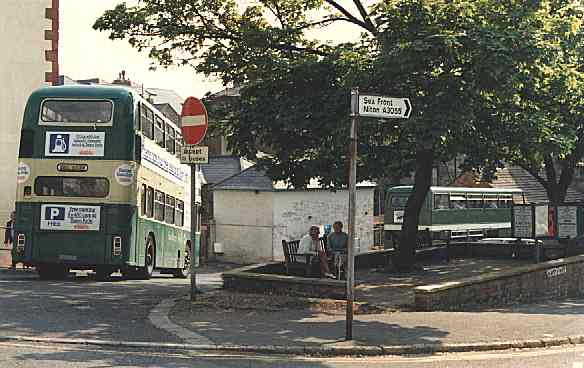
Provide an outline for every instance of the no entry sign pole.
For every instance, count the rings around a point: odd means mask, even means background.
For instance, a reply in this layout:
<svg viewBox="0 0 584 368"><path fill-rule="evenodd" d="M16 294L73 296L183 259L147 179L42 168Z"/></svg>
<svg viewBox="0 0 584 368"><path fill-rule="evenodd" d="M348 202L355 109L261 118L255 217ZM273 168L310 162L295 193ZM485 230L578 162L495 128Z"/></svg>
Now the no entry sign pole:
<svg viewBox="0 0 584 368"><path fill-rule="evenodd" d="M208 116L205 107L201 101L194 97L188 97L183 104L181 115L181 129L185 143L190 148L194 145L196 145L202 141L206 133L208 125ZM191 161L191 155L187 155L187 161L185 162L184 155L181 155L181 162L189 163L191 170L191 201L190 205L191 209L191 247L190 252L191 256L190 271L190 297L191 301L195 300L197 291L196 282L196 242L200 241L199 222L199 205L197 191L197 182L198 170L196 161Z"/></svg>

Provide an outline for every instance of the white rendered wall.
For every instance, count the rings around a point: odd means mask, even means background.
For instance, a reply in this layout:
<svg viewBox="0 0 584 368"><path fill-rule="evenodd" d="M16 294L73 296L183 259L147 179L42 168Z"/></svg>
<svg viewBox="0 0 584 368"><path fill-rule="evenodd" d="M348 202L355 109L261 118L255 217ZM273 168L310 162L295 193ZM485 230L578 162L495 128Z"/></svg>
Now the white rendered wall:
<svg viewBox="0 0 584 368"><path fill-rule="evenodd" d="M282 239L289 240L300 239L308 230L311 225L321 225L332 224L336 221L342 221L344 225L343 231L348 232L348 190L342 190L334 192L322 190L314 191L283 191L274 193L274 228L273 243L275 260L283 260L283 254L281 243ZM364 251L371 248L373 244L373 210L374 188L358 188L356 198L356 230L357 236L360 240L360 250Z"/></svg>
<svg viewBox="0 0 584 368"><path fill-rule="evenodd" d="M273 192L262 192L231 190L218 190L213 192L214 200L215 242L223 244L224 254L219 258L228 261L238 263L252 263L265 262L273 260L272 235Z"/></svg>

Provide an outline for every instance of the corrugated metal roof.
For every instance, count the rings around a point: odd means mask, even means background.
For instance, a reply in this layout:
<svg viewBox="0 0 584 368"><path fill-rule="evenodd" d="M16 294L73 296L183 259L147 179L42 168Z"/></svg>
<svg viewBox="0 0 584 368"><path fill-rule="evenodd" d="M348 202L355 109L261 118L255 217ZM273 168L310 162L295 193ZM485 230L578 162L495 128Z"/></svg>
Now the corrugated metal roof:
<svg viewBox="0 0 584 368"><path fill-rule="evenodd" d="M497 170L496 174L497 178L490 184L494 187L517 188L523 190L526 200L530 203L548 203L547 193L543 185L525 170L517 166L512 166ZM584 194L573 189L569 188L566 197L566 202L573 202L584 201Z"/></svg>
<svg viewBox="0 0 584 368"><path fill-rule="evenodd" d="M200 164L200 167L208 184L216 184L228 178L241 172L242 167L240 158L235 156L218 156L214 157L209 157L209 164Z"/></svg>

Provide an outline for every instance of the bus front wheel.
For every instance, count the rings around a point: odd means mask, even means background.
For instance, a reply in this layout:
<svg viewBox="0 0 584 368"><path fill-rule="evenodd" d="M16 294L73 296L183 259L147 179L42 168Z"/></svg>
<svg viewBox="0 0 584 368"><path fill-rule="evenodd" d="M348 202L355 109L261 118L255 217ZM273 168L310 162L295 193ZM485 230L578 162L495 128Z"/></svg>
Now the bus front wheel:
<svg viewBox="0 0 584 368"><path fill-rule="evenodd" d="M190 247L188 243L186 244L185 250L184 263L183 268L179 269L176 269L173 274L174 277L183 279L188 277L190 273L191 262L190 251Z"/></svg>
<svg viewBox="0 0 584 368"><path fill-rule="evenodd" d="M144 266L140 270L140 274L141 278L147 280L151 278L154 270L155 264L155 259L156 249L154 239L151 235L149 235L147 241L145 249L145 262Z"/></svg>

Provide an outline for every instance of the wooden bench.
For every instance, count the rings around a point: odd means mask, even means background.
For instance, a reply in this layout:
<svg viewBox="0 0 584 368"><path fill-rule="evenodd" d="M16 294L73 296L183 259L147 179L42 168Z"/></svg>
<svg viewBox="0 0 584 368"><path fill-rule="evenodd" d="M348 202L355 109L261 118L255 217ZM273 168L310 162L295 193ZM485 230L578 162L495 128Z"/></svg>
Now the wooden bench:
<svg viewBox="0 0 584 368"><path fill-rule="evenodd" d="M306 254L301 254L297 253L299 248L300 240L296 240L290 241L282 240L282 245L285 258L285 267L287 275L295 274L299 274L306 277L311 275L312 262L311 261L312 255ZM299 263L300 258L304 260L304 262L300 261Z"/></svg>
<svg viewBox="0 0 584 368"><path fill-rule="evenodd" d="M299 254L298 251L300 240L296 240L290 241L282 240L283 251L285 258L285 268L288 275L294 274L308 277L316 275L320 276L320 267L318 263L313 260L317 256L305 254ZM344 273L344 266L341 262L342 268L334 268L334 260L332 257L328 257L328 251L327 254L327 258L329 258L329 269L340 279L342 270ZM320 246L326 251L327 250L326 246L327 238L322 236L320 239ZM300 259L304 259L306 263L297 261Z"/></svg>

